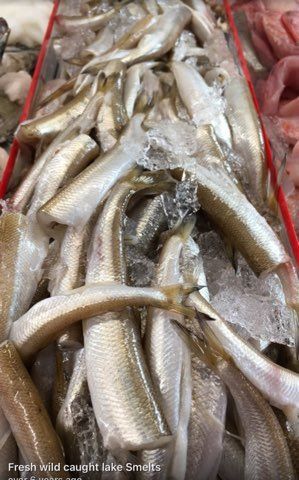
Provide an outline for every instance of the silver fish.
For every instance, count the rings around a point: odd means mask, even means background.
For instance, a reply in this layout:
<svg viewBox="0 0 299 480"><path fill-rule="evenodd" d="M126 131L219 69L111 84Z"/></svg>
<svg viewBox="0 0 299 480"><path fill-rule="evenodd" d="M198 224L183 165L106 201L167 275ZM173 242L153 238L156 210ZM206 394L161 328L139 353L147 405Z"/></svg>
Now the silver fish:
<svg viewBox="0 0 299 480"><path fill-rule="evenodd" d="M143 117L139 115L132 118L126 130L112 150L96 160L39 210L37 216L41 224L48 225L54 222L60 223L65 225L74 226L84 225L89 219L99 203L104 199L110 188L134 166L142 154L146 139L146 135L141 126ZM78 205L84 205L84 208L78 208Z"/></svg>
<svg viewBox="0 0 299 480"><path fill-rule="evenodd" d="M140 332L136 320L129 309L109 314L88 319L84 323L84 334L88 379L93 406L104 441L104 445L109 449L139 450L148 445L155 446L169 441L170 433L161 411L145 362L141 346ZM146 175L140 178L130 178L115 186L107 200L93 234L87 271L86 283L114 281L123 284L126 280L126 270L124 262L124 248L122 235L125 209L132 194L138 190L151 186ZM111 365L111 355L115 359Z"/></svg>

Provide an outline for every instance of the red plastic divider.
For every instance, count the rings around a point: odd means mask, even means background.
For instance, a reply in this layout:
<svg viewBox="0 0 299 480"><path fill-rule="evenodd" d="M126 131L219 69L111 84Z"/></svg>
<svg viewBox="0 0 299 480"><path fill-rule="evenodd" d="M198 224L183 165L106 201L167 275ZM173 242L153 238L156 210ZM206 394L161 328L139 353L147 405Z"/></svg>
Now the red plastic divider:
<svg viewBox="0 0 299 480"><path fill-rule="evenodd" d="M262 120L260 107L257 98L247 63L244 55L242 46L237 27L236 26L230 2L230 0L223 0L223 2L226 12L231 32L233 36L240 63L245 77L252 95L253 101L260 119L264 139L267 164L271 175L272 184L277 192L277 199L292 250L297 263L299 265L299 240L297 236L290 211L289 211L285 195L281 187L277 188L277 172L273 160L273 156L271 146Z"/></svg>
<svg viewBox="0 0 299 480"><path fill-rule="evenodd" d="M47 50L48 45L52 32L56 15L58 8L60 0L55 0L48 24L47 29L44 36L39 55L37 61L29 91L20 117L19 122L20 123L28 118L30 112L30 108L35 94L44 60ZM13 170L17 155L19 151L19 144L16 138L15 138L11 146L9 156L0 184L0 199L4 196Z"/></svg>

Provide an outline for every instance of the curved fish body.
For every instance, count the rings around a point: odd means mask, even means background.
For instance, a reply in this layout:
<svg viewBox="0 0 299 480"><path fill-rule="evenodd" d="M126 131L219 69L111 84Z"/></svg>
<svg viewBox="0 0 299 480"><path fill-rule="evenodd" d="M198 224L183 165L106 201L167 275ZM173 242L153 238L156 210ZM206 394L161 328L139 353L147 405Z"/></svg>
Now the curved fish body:
<svg viewBox="0 0 299 480"><path fill-rule="evenodd" d="M206 5L203 0L185 0L186 4L191 7L192 18L191 27L199 41L203 44L211 38L215 29L216 25L211 13Z"/></svg>
<svg viewBox="0 0 299 480"><path fill-rule="evenodd" d="M142 18L135 23L133 25L115 44L113 50L120 49L130 49L135 47L141 39L153 25L157 22L158 16L147 15Z"/></svg>
<svg viewBox="0 0 299 480"><path fill-rule="evenodd" d="M209 87L201 75L194 67L183 62L172 62L171 68L175 78L179 94L191 118L197 126L204 124L212 124L218 137L221 140L229 146L231 146L231 132L226 118L215 101L214 93L211 87Z"/></svg>
<svg viewBox="0 0 299 480"><path fill-rule="evenodd" d="M64 143L56 154L49 161L39 177L28 212L28 216L34 220L35 215L38 209L55 195L62 182L66 183L70 179L79 174L99 153L99 147L87 134L82 134L77 137Z"/></svg>
<svg viewBox="0 0 299 480"><path fill-rule="evenodd" d="M295 476L289 451L285 437L277 419L273 411L267 402L258 391L243 375L234 365L224 360L219 360L217 364L217 370L229 389L234 399L241 423L244 430L245 444L245 478L250 480L261 478L295 480Z"/></svg>
<svg viewBox="0 0 299 480"><path fill-rule="evenodd" d="M130 65L137 63L155 59L167 53L174 45L181 32L191 18L191 14L186 6L181 5L172 8L163 14L159 15L153 26L147 30L145 34L141 39L136 47L130 50L117 50L113 52L94 59L86 65L82 71L97 71L99 65L106 63L112 60L119 59L125 64Z"/></svg>
<svg viewBox="0 0 299 480"><path fill-rule="evenodd" d="M101 30L94 41L90 44L84 48L85 49L81 52L81 56L85 57L86 56L96 56L104 54L112 48L114 43L114 38L113 33L110 27L107 26Z"/></svg>
<svg viewBox="0 0 299 480"><path fill-rule="evenodd" d="M88 242L92 232L93 218L82 228L68 227L65 232L60 248L60 251L55 263L52 267L49 274L49 290L52 296L58 295L62 293L70 291L83 285L84 283L84 266L85 266Z"/></svg>
<svg viewBox="0 0 299 480"><path fill-rule="evenodd" d="M60 147L65 141L74 139L80 133L88 133L91 129L94 123L100 104L102 101L102 94L96 94L89 102L83 113L65 129L61 131L35 162L28 174L24 179L12 197L10 203L13 209L19 211L23 211L25 208L30 198L44 166L56 153Z"/></svg>
<svg viewBox="0 0 299 480"><path fill-rule="evenodd" d="M112 101L112 91L108 91L105 95L103 103L99 111L97 118L96 127L97 133L97 137L101 145L101 150L105 153L110 150L116 145L118 138L118 133L116 129L115 119L113 114Z"/></svg>
<svg viewBox="0 0 299 480"><path fill-rule="evenodd" d="M146 140L146 135L141 126L143 116L134 116L131 120L126 130L112 150L97 159L39 210L37 216L41 224L48 225L55 222L71 226L78 226L86 224L98 205L105 197L108 192L120 178L127 174L131 168L135 166L138 160L142 155Z"/></svg>
<svg viewBox="0 0 299 480"><path fill-rule="evenodd" d="M200 478L203 480L209 480L216 479L219 466L221 459L223 444L223 437L225 426L225 418L227 402L227 397L224 384L217 375L208 368L197 358L193 354L192 359L192 405L188 433L188 449L186 478L193 480Z"/></svg>
<svg viewBox="0 0 299 480"><path fill-rule="evenodd" d="M197 194L199 203L214 223L232 242L236 249L240 251L256 274L272 271L284 264L288 264L291 261L282 244L272 229L266 221L257 211L235 184L229 177L224 169L214 165L212 169L210 166L200 163L188 170L198 184Z"/></svg>
<svg viewBox="0 0 299 480"><path fill-rule="evenodd" d="M27 217L19 213L4 213L0 220L0 243L1 247L0 252L0 303L1 307L0 322L0 337L1 341L5 340L8 336L12 322L18 319L29 307L39 281L41 277L40 266L46 254L47 248L47 243L44 238L40 233L39 229L32 226Z"/></svg>
<svg viewBox="0 0 299 480"><path fill-rule="evenodd" d="M218 375L209 368L194 354L192 354L192 369L191 373L192 377L192 398L191 411L188 429L188 445L186 478L193 480L211 480L216 478L222 453L223 437L225 426L225 419L227 403L227 397L225 387ZM208 301L209 295L203 264L203 260L198 246L192 238L190 237L183 250L181 270L185 281L191 282L201 287L201 294Z"/></svg>
<svg viewBox="0 0 299 480"><path fill-rule="evenodd" d="M66 474L63 470L64 461L64 457L60 442L51 423L42 401L36 389L13 344L9 341L5 341L0 346L0 354L1 376L0 383L1 393L0 404L12 430L22 456L27 464L34 463L37 467L37 472L41 479L48 477L48 473L40 470L39 466L43 466L51 462L55 464L60 464L60 471L56 473L62 478L66 478Z"/></svg>
<svg viewBox="0 0 299 480"><path fill-rule="evenodd" d="M271 404L283 410L293 424L296 420L296 413L299 407L299 375L276 364L239 336L221 317L215 310L198 292L189 296L190 301L197 311L205 314L214 319L215 321L209 322L209 327L212 331L226 352L234 361L236 365L249 381L269 400Z"/></svg>
<svg viewBox="0 0 299 480"><path fill-rule="evenodd" d="M92 16L77 16L57 15L57 22L59 26L63 31L68 32L75 32L79 29L89 29L95 31L99 30L106 25L111 20L118 10L117 8L113 8L107 11L107 12Z"/></svg>
<svg viewBox="0 0 299 480"><path fill-rule="evenodd" d="M34 119L23 122L19 127L16 134L19 141L24 143L35 144L40 141L50 142L54 137L69 126L78 116L82 114L90 100L90 88L87 87L74 98L54 112L39 118Z"/></svg>
<svg viewBox="0 0 299 480"><path fill-rule="evenodd" d="M168 424L173 434L175 434L178 428L180 404L183 360L186 352L186 347L171 324L169 313L161 310L150 309L147 320L145 335L145 349L151 374L154 382L158 390L161 394L163 408ZM184 239L178 235L173 235L166 243L160 255L158 270L156 277L156 284L161 286L181 282L181 277L179 264L180 256L184 243Z"/></svg>
<svg viewBox="0 0 299 480"><path fill-rule="evenodd" d="M138 97L138 96L142 89L142 78L145 72L156 64L153 62L146 62L142 63L139 63L129 68L127 72L124 93L124 102L128 116L131 118L133 114L134 110L135 103Z"/></svg>
<svg viewBox="0 0 299 480"><path fill-rule="evenodd" d="M219 467L219 473L221 480L244 480L245 466L245 452L243 447L239 440L225 433L223 441L223 450L221 460Z"/></svg>
<svg viewBox="0 0 299 480"><path fill-rule="evenodd" d="M191 378L190 374L191 364L190 354L183 341L171 324L171 316L167 312L155 309L150 309L146 324L145 339L145 348L152 377L157 389L160 393L163 409L167 422L174 437L173 443L165 453L165 458L163 468L167 470L171 478L184 479L186 471L187 451L187 433L191 404ZM191 232L181 226L181 232L177 232L168 239L163 248L160 256L156 280L157 285L168 285L172 283L179 283L182 279L180 271L180 256L184 245ZM156 453L161 456L161 451Z"/></svg>
<svg viewBox="0 0 299 480"><path fill-rule="evenodd" d="M250 185L251 197L253 202L261 206L265 200L267 167L266 163L263 137L260 123L245 79L241 78L234 78L225 86L225 96L227 103L227 107L226 112L232 132L234 150L240 155L245 165Z"/></svg>
<svg viewBox="0 0 299 480"><path fill-rule="evenodd" d="M139 306L150 305L171 310L188 315L193 315L193 310L179 304L174 297L193 288L181 286L159 288L161 289L132 287L121 285L100 283L78 288L68 293L43 300L32 307L12 325L10 337L15 344L22 357L26 360L30 359L35 353L48 344L58 336L60 332L79 320L83 320L110 311L119 311L129 306Z"/></svg>
<svg viewBox="0 0 299 480"><path fill-rule="evenodd" d="M153 446L167 443L171 437L155 393L142 351L139 325L130 309L124 310L88 319L84 323L84 334L88 381L94 410L103 438L105 447L112 451L117 449L132 450L139 450L147 446ZM151 186L150 178L155 174L141 176L125 180L113 189L104 207L94 231L89 256L86 283L113 281L122 285L126 280L126 271L123 240L124 218L125 209L131 196L137 191ZM111 364L111 357L115 360Z"/></svg>

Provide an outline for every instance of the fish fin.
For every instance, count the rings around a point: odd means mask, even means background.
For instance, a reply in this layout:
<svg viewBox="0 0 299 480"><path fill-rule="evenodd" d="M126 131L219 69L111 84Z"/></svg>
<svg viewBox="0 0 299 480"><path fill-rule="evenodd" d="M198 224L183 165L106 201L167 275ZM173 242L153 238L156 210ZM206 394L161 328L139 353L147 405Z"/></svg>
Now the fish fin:
<svg viewBox="0 0 299 480"><path fill-rule="evenodd" d="M172 324L174 325L178 333L193 354L197 356L202 361L210 368L214 371L216 371L216 367L217 359L216 357L205 341L204 337L201 337L199 333L187 327L180 322L174 319L171 319Z"/></svg>
<svg viewBox="0 0 299 480"><path fill-rule="evenodd" d="M169 300L170 308L173 303L173 310L187 317L191 318L195 318L195 311L192 307L188 307L181 304L183 298L193 292L198 291L199 287L192 284L177 284L173 285L164 286L160 287L161 292L163 292ZM169 309L172 310L172 308Z"/></svg>
<svg viewBox="0 0 299 480"><path fill-rule="evenodd" d="M214 333L209 325L209 321L213 318L208 315L204 313L197 312L197 319L206 339L208 344L210 348L215 354L228 361L231 361L231 358L224 349L215 333Z"/></svg>
<svg viewBox="0 0 299 480"><path fill-rule="evenodd" d="M235 273L237 273L238 267L237 250L234 247L230 240L227 237L223 236L222 239L224 243L225 249L226 254L229 260L235 271Z"/></svg>
<svg viewBox="0 0 299 480"><path fill-rule="evenodd" d="M175 235L180 236L184 244L186 242L190 236L194 228L196 221L196 217L194 214L178 220L174 226L170 229L164 232L160 235L160 243L164 244L169 238Z"/></svg>
<svg viewBox="0 0 299 480"><path fill-rule="evenodd" d="M243 444L243 440L242 437L229 431L228 429L225 429L225 432L228 436L233 438L237 440L242 444Z"/></svg>

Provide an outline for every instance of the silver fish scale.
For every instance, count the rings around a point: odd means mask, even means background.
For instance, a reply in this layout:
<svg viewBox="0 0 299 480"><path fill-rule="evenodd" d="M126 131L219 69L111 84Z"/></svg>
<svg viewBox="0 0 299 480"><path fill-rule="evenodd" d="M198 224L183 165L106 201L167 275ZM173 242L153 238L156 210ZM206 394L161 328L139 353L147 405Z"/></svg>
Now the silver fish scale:
<svg viewBox="0 0 299 480"><path fill-rule="evenodd" d="M216 477L222 453L222 443L227 400L225 386L218 376L211 371L203 362L193 355L192 360L192 404L188 435L188 444L187 467L186 478L193 480L201 479L202 480L211 480Z"/></svg>

